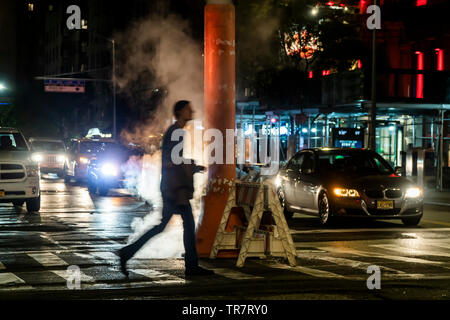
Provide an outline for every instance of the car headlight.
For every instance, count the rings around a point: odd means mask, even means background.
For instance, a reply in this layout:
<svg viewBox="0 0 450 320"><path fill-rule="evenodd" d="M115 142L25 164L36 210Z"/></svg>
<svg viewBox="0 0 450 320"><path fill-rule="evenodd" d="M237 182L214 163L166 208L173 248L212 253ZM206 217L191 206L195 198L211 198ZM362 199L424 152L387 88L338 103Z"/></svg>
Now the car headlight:
<svg viewBox="0 0 450 320"><path fill-rule="evenodd" d="M334 188L334 190L333 191L336 196L341 197L349 197L353 198L360 197L360 196L357 190L353 189L339 188Z"/></svg>
<svg viewBox="0 0 450 320"><path fill-rule="evenodd" d="M29 177L35 177L39 176L39 166L31 165L33 166L26 166L26 170L28 178Z"/></svg>
<svg viewBox="0 0 450 320"><path fill-rule="evenodd" d="M275 182L275 186L278 188L281 187L281 179L279 175L277 175L274 182Z"/></svg>
<svg viewBox="0 0 450 320"><path fill-rule="evenodd" d="M101 170L102 174L108 176L117 176L118 172L117 166L111 163L106 163L102 165Z"/></svg>
<svg viewBox="0 0 450 320"><path fill-rule="evenodd" d="M408 198L415 198L420 197L422 193L421 189L417 187L412 187L414 188L408 188L406 191L405 197Z"/></svg>
<svg viewBox="0 0 450 320"><path fill-rule="evenodd" d="M57 162L61 163L65 162L66 158L64 155L58 155L57 158Z"/></svg>
<svg viewBox="0 0 450 320"><path fill-rule="evenodd" d="M41 162L43 160L43 156L41 154L35 153L34 153L31 158L33 158L31 159L35 162Z"/></svg>
<svg viewBox="0 0 450 320"><path fill-rule="evenodd" d="M89 163L89 159L85 157L80 157L79 160L82 164L88 164Z"/></svg>

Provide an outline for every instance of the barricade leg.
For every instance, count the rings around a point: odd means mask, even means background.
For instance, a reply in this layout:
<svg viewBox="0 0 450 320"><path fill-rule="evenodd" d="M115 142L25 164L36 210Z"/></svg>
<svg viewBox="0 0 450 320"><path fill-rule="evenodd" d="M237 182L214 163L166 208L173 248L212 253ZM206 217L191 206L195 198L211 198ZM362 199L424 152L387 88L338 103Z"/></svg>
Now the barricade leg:
<svg viewBox="0 0 450 320"><path fill-rule="evenodd" d="M234 184L230 192L229 197L224 210L218 229L210 254L210 259L214 259L216 258L218 253L219 247L223 239L225 230L232 207L236 207L235 191L236 187L235 184Z"/></svg>
<svg viewBox="0 0 450 320"><path fill-rule="evenodd" d="M254 232L259 226L262 216L264 208L264 196L263 185L261 185L258 191L254 207L248 225L246 232L245 232L237 262L237 267L243 267L245 262Z"/></svg>
<svg viewBox="0 0 450 320"><path fill-rule="evenodd" d="M296 266L296 250L285 218L279 201L274 188L269 186L269 190L268 194L269 198L268 200L269 208L271 211L276 223L280 239L284 249L287 258L289 262L290 266Z"/></svg>

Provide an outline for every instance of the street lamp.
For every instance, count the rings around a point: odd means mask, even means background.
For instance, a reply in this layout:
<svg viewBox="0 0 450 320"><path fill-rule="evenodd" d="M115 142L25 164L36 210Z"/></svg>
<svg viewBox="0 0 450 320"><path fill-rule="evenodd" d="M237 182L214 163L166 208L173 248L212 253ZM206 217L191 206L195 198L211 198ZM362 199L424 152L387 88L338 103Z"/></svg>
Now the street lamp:
<svg viewBox="0 0 450 320"><path fill-rule="evenodd" d="M0 91L7 89L6 88L3 83L0 83Z"/></svg>
<svg viewBox="0 0 450 320"><path fill-rule="evenodd" d="M107 41L111 42L112 46L112 74L113 94L113 131L112 135L113 139L116 139L116 87L115 66L115 41L114 39L110 39L94 32L93 33L94 35Z"/></svg>

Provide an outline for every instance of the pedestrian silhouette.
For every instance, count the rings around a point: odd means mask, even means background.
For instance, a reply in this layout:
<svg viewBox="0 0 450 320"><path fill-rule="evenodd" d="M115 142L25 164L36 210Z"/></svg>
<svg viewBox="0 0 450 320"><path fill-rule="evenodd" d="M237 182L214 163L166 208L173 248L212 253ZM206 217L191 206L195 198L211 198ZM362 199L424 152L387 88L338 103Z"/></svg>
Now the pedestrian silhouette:
<svg viewBox="0 0 450 320"><path fill-rule="evenodd" d="M193 183L193 177L194 173L204 170L204 167L198 166L192 161L184 161L180 164L175 164L172 158L172 150L183 140L172 141L172 135L175 130L182 130L187 122L192 120L193 111L189 101L181 100L174 104L174 115L177 121L168 128L163 138L162 147L161 191L163 200L162 219L159 225L154 226L133 243L126 246L118 251L120 259L121 272L128 276L127 266L127 261L133 257L145 244L149 239L163 231L173 214L180 214L182 218L184 231L183 236L183 240L185 251L184 259L185 261L185 276L210 275L215 272L203 268L198 265L198 259L196 247L195 224L191 206L189 200L192 199L194 190ZM179 155L183 160L183 150L181 150Z"/></svg>

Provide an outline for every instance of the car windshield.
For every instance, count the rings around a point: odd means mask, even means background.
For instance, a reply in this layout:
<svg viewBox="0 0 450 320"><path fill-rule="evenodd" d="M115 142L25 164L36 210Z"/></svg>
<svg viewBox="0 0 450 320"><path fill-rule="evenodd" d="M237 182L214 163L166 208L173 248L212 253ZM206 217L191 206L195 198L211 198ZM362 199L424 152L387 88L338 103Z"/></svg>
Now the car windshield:
<svg viewBox="0 0 450 320"><path fill-rule="evenodd" d="M364 151L358 151L331 151L325 152L319 155L319 167L321 171L330 172L354 173L360 175L378 174L385 175L394 173L394 171L390 165L379 155L375 153Z"/></svg>
<svg viewBox="0 0 450 320"><path fill-rule="evenodd" d="M80 152L83 153L98 153L106 151L104 150L109 150L110 148L114 148L117 144L113 142L90 141L89 141L84 141L80 143Z"/></svg>
<svg viewBox="0 0 450 320"><path fill-rule="evenodd" d="M65 150L64 145L62 142L52 141L38 141L36 140L32 142L32 149L35 151L49 151L64 152Z"/></svg>
<svg viewBox="0 0 450 320"><path fill-rule="evenodd" d="M20 133L0 133L0 151L27 151L29 150L27 145L23 137Z"/></svg>

